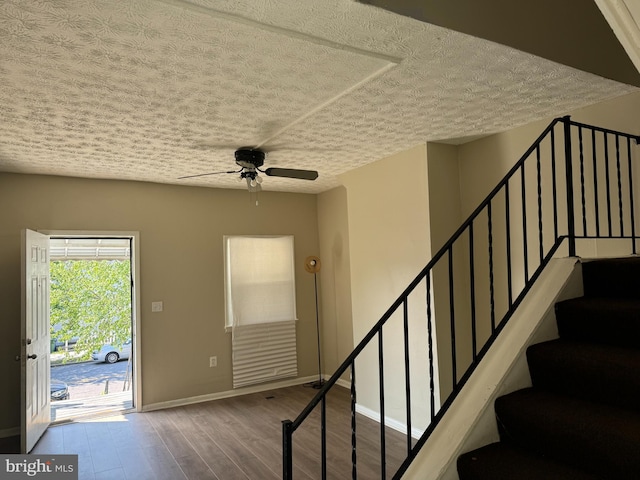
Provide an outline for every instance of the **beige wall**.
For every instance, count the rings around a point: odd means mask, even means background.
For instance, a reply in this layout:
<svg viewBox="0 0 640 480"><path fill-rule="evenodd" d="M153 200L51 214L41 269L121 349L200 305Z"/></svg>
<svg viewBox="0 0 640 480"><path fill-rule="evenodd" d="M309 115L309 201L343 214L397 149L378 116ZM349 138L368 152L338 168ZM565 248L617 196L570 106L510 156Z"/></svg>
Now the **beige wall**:
<svg viewBox="0 0 640 480"><path fill-rule="evenodd" d="M354 342L358 343L417 275L432 255L429 230L429 203L427 183L426 144L416 147L345 174L341 179L347 191L348 205L352 308ZM414 401L414 427L424 427L429 413L426 335L426 325L424 315L424 291L419 289L409 306L410 314L411 349L413 361L412 374L412 397ZM403 364L403 343L401 331L401 315L395 315L384 331L386 414L393 422L404 423L404 370L398 366ZM356 364L359 406L375 413L379 412L377 342L373 342Z"/></svg>
<svg viewBox="0 0 640 480"><path fill-rule="evenodd" d="M508 131L459 146L461 204L464 217L472 212L535 140L553 119L539 121ZM569 113L571 120L629 133L640 134L640 91Z"/></svg>
<svg viewBox="0 0 640 480"><path fill-rule="evenodd" d="M458 160L458 147L430 142L427 146L430 217L430 233L434 256L458 229L464 220L461 209L460 174ZM432 278L433 286L433 314L436 325L440 394L444 399L453 390L453 366L451 343L451 326L450 315L448 261L447 257L444 257L434 269ZM454 268L460 272L455 275L455 292L469 292L468 281L461 266L468 257L467 252L456 248L454 256ZM464 323L468 317L469 305L468 298L457 293L454 295L457 329L466 329ZM463 365L469 364L471 350L469 336L458 336L457 362Z"/></svg>
<svg viewBox="0 0 640 480"><path fill-rule="evenodd" d="M322 362L322 371L329 376L338 368L354 348L351 303L349 223L347 209L347 193L344 187L339 187L318 195L318 218L321 259L321 270L318 278L321 301L321 315L322 321L321 332L323 357ZM348 379L348 374L342 377Z"/></svg>
<svg viewBox="0 0 640 480"><path fill-rule="evenodd" d="M451 145L435 143L427 143L428 171L428 190L430 209L430 224L431 244L434 253L438 251L457 229L463 221L461 207L460 174L458 163L458 147Z"/></svg>
<svg viewBox="0 0 640 480"><path fill-rule="evenodd" d="M130 182L9 174L0 173L0 289L1 302L0 321L3 329L0 363L0 375L5 384L0 400L0 430L13 428L19 425L20 364L13 359L20 349L20 229L53 230L140 231L142 368L143 400L145 405L232 390L230 335L224 331L223 263L223 234L294 234L295 242L298 324L297 322L299 376L311 376L317 372L314 287L313 277L304 270L304 259L309 255L319 255L318 226L315 195L275 193L261 193L259 208L252 204L246 191L197 188ZM164 312L151 314L151 301L164 301ZM208 357L217 354L218 368L208 368Z"/></svg>

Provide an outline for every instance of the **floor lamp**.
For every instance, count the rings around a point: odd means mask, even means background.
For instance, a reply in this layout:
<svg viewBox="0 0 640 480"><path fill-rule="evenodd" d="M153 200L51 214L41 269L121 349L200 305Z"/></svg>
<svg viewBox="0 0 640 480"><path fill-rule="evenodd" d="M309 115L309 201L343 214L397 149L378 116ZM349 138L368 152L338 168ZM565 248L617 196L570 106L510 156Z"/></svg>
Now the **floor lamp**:
<svg viewBox="0 0 640 480"><path fill-rule="evenodd" d="M320 389L324 383L322 376L321 363L321 356L320 333L319 323L318 300L317 274L320 270L320 259L315 256L308 256L305 261L305 270L310 273L313 273L314 277L315 299L316 324L317 334L318 371L318 380L311 384L312 388Z"/></svg>

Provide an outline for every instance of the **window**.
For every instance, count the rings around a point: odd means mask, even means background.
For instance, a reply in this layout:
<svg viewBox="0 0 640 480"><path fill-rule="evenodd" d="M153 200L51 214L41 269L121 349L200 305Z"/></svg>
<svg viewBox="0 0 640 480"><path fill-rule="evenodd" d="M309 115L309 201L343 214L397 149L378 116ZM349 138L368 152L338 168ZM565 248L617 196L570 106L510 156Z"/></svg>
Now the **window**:
<svg viewBox="0 0 640 480"><path fill-rule="evenodd" d="M228 327L296 320L294 261L294 236L224 236L226 325Z"/></svg>

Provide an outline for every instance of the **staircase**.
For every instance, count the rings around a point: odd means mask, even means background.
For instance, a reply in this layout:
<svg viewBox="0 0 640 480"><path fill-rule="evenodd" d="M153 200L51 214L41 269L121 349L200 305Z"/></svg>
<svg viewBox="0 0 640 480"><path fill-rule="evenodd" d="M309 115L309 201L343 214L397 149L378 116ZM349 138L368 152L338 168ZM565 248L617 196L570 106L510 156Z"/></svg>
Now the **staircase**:
<svg viewBox="0 0 640 480"><path fill-rule="evenodd" d="M533 387L516 391L498 398L494 404L501 441L461 455L457 463L460 480L508 479L539 480L640 479L640 328L640 256L620 259L597 260L583 263L584 296L556 303L556 319L560 338L531 346L527 351L527 359Z"/></svg>
<svg viewBox="0 0 640 480"><path fill-rule="evenodd" d="M378 470L380 478L435 478L440 470L409 471L410 466L420 469L433 448L421 451L440 424L446 429L447 412L554 257L577 257L604 250L620 255L638 255L640 231L636 226L638 208L635 183L640 136L579 123L564 117L553 120L482 202L392 304L294 420L282 420L283 479L292 480L296 462L305 459L303 449L296 445L296 432L302 428L314 429L318 438L313 454L317 478L328 479L329 471L326 444L336 438L326 417L326 398L333 388L349 387L351 424L344 463L337 477L357 479L364 468ZM594 478L593 474L613 478L640 478L640 470L628 450L640 442L640 416L627 407L640 398L637 380L640 367L621 383L602 373L603 368L624 376L625 370L614 362L639 366L640 360L619 360L619 355L632 355L629 341L640 347L639 332L626 315L640 300L633 282L638 265L604 266L603 271L589 274L600 262L586 267L586 299L559 305L561 340L530 349L534 388L503 397L495 404L504 441L460 458L461 479ZM372 439L360 430L360 413L366 411L379 421L378 456L361 455L357 446ZM389 455L386 448L389 427L404 432L406 456ZM460 443L441 460L449 466ZM605 458L598 468L591 464L600 453ZM319 413L320 425L313 424L311 413ZM605 319L596 313L608 307ZM590 363L595 370L584 370Z"/></svg>

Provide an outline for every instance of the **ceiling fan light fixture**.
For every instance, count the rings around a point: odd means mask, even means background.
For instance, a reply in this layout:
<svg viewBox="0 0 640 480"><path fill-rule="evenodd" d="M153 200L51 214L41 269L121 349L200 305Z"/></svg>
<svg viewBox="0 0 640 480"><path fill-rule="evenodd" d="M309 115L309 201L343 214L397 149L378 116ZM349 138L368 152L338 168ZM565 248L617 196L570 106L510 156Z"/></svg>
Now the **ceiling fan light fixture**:
<svg viewBox="0 0 640 480"><path fill-rule="evenodd" d="M239 174L238 181L246 180L249 190L261 190L261 186L263 178L258 174L263 172L266 176L308 180L316 180L318 177L318 172L313 170L307 170L273 167L264 170L259 167L263 166L266 155L264 151L259 148L249 147L243 147L235 151L235 162L241 169L236 171L216 172L178 177L181 179L191 178L224 173Z"/></svg>
<svg viewBox="0 0 640 480"><path fill-rule="evenodd" d="M243 147L235 151L234 156L235 156L236 164L242 167L242 168L253 169L261 167L264 163L266 155L264 151L257 149L249 147Z"/></svg>

